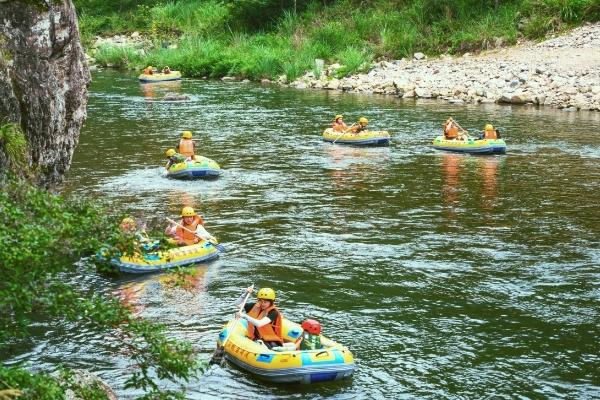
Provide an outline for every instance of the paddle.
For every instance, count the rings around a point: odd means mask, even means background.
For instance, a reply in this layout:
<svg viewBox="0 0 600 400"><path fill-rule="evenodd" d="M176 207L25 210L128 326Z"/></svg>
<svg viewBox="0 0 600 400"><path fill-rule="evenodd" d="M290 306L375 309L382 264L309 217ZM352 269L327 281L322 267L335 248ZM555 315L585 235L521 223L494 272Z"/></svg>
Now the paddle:
<svg viewBox="0 0 600 400"><path fill-rule="evenodd" d="M356 125L356 123L353 123L350 127L345 130L343 130L341 134L332 142L332 144L336 144L334 143L352 128L352 127Z"/></svg>
<svg viewBox="0 0 600 400"><path fill-rule="evenodd" d="M216 239L209 234L202 225L197 225L197 230L200 229L205 235L204 237L199 233L191 230L183 226L177 222L167 217L166 218L167 221L193 234L202 239L207 241L220 251L225 253L225 246L216 243Z"/></svg>
<svg viewBox="0 0 600 400"><path fill-rule="evenodd" d="M210 360L208 364L222 364L225 346L231 334L236 328L240 318L238 315L243 311L244 311L244 307L249 297L251 292L247 291L244 299L239 308L238 312L235 316L235 321L229 329L227 329L227 337L223 341L220 347L218 346ZM254 284L250 288L254 289Z"/></svg>
<svg viewBox="0 0 600 400"><path fill-rule="evenodd" d="M470 135L469 137L468 131L463 128L458 122L452 119L452 123L456 124L456 125L462 132L466 134L468 140L469 139L472 137Z"/></svg>

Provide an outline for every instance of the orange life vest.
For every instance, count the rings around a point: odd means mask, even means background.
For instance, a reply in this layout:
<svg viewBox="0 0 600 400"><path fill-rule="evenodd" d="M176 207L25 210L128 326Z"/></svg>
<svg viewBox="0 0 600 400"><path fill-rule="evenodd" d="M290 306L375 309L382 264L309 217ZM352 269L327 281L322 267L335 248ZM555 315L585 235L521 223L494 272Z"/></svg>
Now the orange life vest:
<svg viewBox="0 0 600 400"><path fill-rule="evenodd" d="M485 130L484 133L484 139L497 139L497 134L495 130Z"/></svg>
<svg viewBox="0 0 600 400"><path fill-rule="evenodd" d="M195 234L188 231L184 229L181 226L177 226L176 230L176 234L179 239L183 240L186 244L190 245L194 243L197 236ZM205 223L200 216L196 215L193 221L190 225L185 225L183 217L179 224L195 233L198 225L202 225Z"/></svg>
<svg viewBox="0 0 600 400"><path fill-rule="evenodd" d="M273 305L265 310L262 310L258 301L247 314L249 316L259 320L267 316L270 311L274 310L278 311L276 321L267 324L261 327L257 328L249 322L248 325L248 337L252 340L257 336L255 331L258 331L258 337L265 342L278 342L283 345L282 326L282 319L281 312Z"/></svg>
<svg viewBox="0 0 600 400"><path fill-rule="evenodd" d="M179 149L179 153L187 157L193 157L194 155L194 143L192 139L181 139L178 147Z"/></svg>
<svg viewBox="0 0 600 400"><path fill-rule="evenodd" d="M444 129L444 133L447 139L455 139L458 135L458 128L455 124L451 123L447 124L446 124Z"/></svg>

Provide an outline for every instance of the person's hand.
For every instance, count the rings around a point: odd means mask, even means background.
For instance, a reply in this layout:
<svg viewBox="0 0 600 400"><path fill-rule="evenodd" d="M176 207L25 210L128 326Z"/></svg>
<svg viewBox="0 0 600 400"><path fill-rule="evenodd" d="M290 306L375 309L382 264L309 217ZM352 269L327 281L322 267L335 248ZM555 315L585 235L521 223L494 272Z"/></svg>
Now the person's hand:
<svg viewBox="0 0 600 400"><path fill-rule="evenodd" d="M254 286L251 286L247 288L246 291L251 294L251 292L252 294L254 290Z"/></svg>
<svg viewBox="0 0 600 400"><path fill-rule="evenodd" d="M236 319L240 319L245 317L246 314L242 312L237 312L235 316Z"/></svg>
<svg viewBox="0 0 600 400"><path fill-rule="evenodd" d="M200 239L197 237L195 237L194 240L194 244L195 244L199 243Z"/></svg>

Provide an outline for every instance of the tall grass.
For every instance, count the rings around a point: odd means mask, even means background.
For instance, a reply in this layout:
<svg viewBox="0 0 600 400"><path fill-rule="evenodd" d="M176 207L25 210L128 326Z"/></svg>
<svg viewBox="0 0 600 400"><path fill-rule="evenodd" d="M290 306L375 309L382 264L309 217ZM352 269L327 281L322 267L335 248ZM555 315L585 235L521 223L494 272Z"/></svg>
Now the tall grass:
<svg viewBox="0 0 600 400"><path fill-rule="evenodd" d="M159 45L147 50L143 56L130 49L99 49L96 60L118 66L168 65L183 72L187 76L220 76L233 74L254 79L271 78L283 74L292 79L313 68L315 58L325 59L328 63L339 62L345 66L337 73L348 74L358 72L375 59L394 59L411 56L418 51L432 55L444 53L462 53L493 47L500 37L504 43L514 43L519 37L540 38L548 33L586 21L600 21L600 5L597 0L503 0L496 11L493 1L471 0L382 0L365 2L357 0L297 1L299 12L294 12L291 0L183 0L152 4L140 1L127 1L120 14L110 13L100 6L100 0L76 0L81 16L80 23L84 38L88 40L97 34L114 34L137 30L157 41L168 39L179 43L176 50L163 49Z"/></svg>
<svg viewBox="0 0 600 400"><path fill-rule="evenodd" d="M126 67L137 64L142 64L142 60L143 58L140 50L130 46L117 46L104 44L98 47L98 48L94 54L94 58L101 64L117 67Z"/></svg>
<svg viewBox="0 0 600 400"><path fill-rule="evenodd" d="M28 148L26 139L21 129L17 124L12 123L8 123L0 126L0 148L4 153L11 164L13 166L17 169L26 168L27 148Z"/></svg>

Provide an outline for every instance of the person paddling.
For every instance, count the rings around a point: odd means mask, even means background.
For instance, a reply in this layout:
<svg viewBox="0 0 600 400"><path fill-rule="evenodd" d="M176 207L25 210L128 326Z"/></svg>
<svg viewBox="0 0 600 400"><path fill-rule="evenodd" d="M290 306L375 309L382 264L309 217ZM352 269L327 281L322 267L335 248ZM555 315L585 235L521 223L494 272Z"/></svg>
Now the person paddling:
<svg viewBox="0 0 600 400"><path fill-rule="evenodd" d="M192 132L188 130L182 132L182 136L177 146L178 152L184 156L193 159L195 154L195 144L192 138Z"/></svg>
<svg viewBox="0 0 600 400"><path fill-rule="evenodd" d="M176 224L171 224L166 228L165 233L166 235L171 237L176 240L179 246L184 246L199 243L202 239L198 233L203 230L204 220L195 211L192 207L187 206L182 208L181 215L182 219Z"/></svg>
<svg viewBox="0 0 600 400"><path fill-rule="evenodd" d="M449 117L443 125L443 130L444 136L446 140L466 140L468 137L467 131L462 128L452 117Z"/></svg>
<svg viewBox="0 0 600 400"><path fill-rule="evenodd" d="M332 125L332 128L334 131L341 132L345 131L347 129L347 125L343 122L343 115L336 115L334 121Z"/></svg>
<svg viewBox="0 0 600 400"><path fill-rule="evenodd" d="M483 131L482 136L483 139L490 139L494 140L500 138L500 135L498 131L490 124L486 124Z"/></svg>
<svg viewBox="0 0 600 400"><path fill-rule="evenodd" d="M364 117L361 117L358 121L358 122L348 129L348 131L357 134L363 131L365 131L368 124L368 119Z"/></svg>
<svg viewBox="0 0 600 400"><path fill-rule="evenodd" d="M271 288L261 288L257 294L257 301L253 303L246 303L244 307L244 312L239 312L236 316L247 320L248 324L247 335L249 339L257 341L260 340L269 348L283 345L282 324L282 314L274 305L276 296L275 291ZM249 286L236 303L237 306L241 305L246 293L251 293L255 290Z"/></svg>
<svg viewBox="0 0 600 400"><path fill-rule="evenodd" d="M168 149L165 153L165 155L168 160L166 166L165 164L165 168L168 170L171 166L175 164L184 162L188 160L189 159L185 156L181 154L176 152L175 149Z"/></svg>

